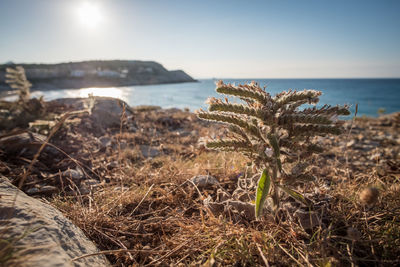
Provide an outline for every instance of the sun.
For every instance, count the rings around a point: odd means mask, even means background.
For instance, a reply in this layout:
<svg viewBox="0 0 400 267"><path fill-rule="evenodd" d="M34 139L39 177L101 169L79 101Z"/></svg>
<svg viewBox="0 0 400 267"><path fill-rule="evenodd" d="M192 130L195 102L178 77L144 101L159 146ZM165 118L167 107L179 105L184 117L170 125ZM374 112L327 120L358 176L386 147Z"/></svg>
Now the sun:
<svg viewBox="0 0 400 267"><path fill-rule="evenodd" d="M88 2L84 2L78 9L78 13L80 20L80 21L83 25L87 27L92 28L96 27L102 19L102 15L98 5Z"/></svg>

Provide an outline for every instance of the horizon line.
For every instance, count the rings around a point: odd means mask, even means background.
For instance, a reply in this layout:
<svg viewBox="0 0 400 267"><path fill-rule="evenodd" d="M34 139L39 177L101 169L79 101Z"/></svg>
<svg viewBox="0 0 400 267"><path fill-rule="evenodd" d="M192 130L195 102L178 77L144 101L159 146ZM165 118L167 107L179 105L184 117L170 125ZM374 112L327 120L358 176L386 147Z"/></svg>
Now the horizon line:
<svg viewBox="0 0 400 267"><path fill-rule="evenodd" d="M240 78L230 77L219 78L213 77L205 77L199 78L201 77L195 77L195 79L200 80L210 79L219 80L228 79L252 80L257 80L264 79L262 80L269 79L317 79L400 79L400 76L396 77L284 77L270 77L262 78L258 77L258 78L248 78L238 77Z"/></svg>

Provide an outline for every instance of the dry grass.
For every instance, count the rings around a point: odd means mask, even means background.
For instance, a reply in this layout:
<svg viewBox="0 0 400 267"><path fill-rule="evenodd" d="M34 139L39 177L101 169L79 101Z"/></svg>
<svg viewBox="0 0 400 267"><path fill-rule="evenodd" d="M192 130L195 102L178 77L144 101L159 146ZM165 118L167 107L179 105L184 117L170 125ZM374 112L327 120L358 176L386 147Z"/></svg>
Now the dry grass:
<svg viewBox="0 0 400 267"><path fill-rule="evenodd" d="M234 154L221 155L209 154L209 160L204 155L202 160L187 162L166 160L161 168L153 169L150 163L140 170L147 175L126 176L122 181L127 191L121 190L118 182L94 193L80 202L58 198L53 202L104 250L112 250L125 249L130 251L117 253L108 256L114 263L123 264L153 265L158 264L200 264L212 259L223 265L264 265L263 257L270 263L282 266L295 264L306 265L317 265L329 262L339 265L359 264L364 265L398 262L400 233L399 220L399 211L393 208L399 206L398 192L386 191L382 194L378 205L369 209L361 206L357 200L357 183L344 185L340 183L332 189L333 199L327 215L332 221L324 228L317 228L308 234L294 222L270 221L233 223L229 218L215 217L202 206L201 198L193 188L181 184L192 175L212 170L217 177L233 177L240 169L231 168L233 162L223 162L227 158L236 159ZM352 240L346 235L346 231L350 226L360 232L361 240ZM154 184L150 193L146 195L148 188ZM371 178L367 181L372 184L375 179ZM200 166L207 166L204 170Z"/></svg>
<svg viewBox="0 0 400 267"><path fill-rule="evenodd" d="M245 173L251 175L255 173L247 167L247 160L238 153L218 153L207 151L198 146L198 137L224 134L224 130L218 126L200 123L192 113L184 112L147 109L139 110L118 129L111 130L107 133L116 144L115 148L95 149L93 135L83 126L90 122L89 117L82 117L80 124L61 129L51 142L68 154L59 165L46 165L47 171L79 165L86 166L87 174L101 183L84 194L78 189L80 184L64 184L59 194L51 196L51 202L87 234L116 266L177 266L181 265L224 266L290 266L294 265L315 266L375 266L396 265L400 263L400 169L397 145L383 139L373 152L347 148L347 144L339 144L343 141L356 140L356 144L372 140L376 132L383 131L399 137L398 126L382 127L366 120L357 121L349 140L344 135L334 139L324 139L325 152L312 158L314 181L296 189L317 201L322 200L321 225L305 231L291 214L280 213L275 217L266 215L259 221L215 215L203 205L203 200L209 196L215 198L219 187L231 194L236 187L238 178ZM211 174L221 183L217 186L198 190L187 180L198 174ZM20 173L21 159L2 157L1 172L16 180ZM359 198L360 191L371 186L378 188L379 196L376 204L364 205ZM160 152L156 157L146 159L140 145L158 148ZM46 182L55 182L40 177L41 165L37 164L27 182L33 184L39 178ZM370 160L371 153L382 152L383 161ZM38 160L44 162L50 160L44 154ZM136 131L129 130L132 125ZM68 146L63 147L67 139Z"/></svg>
<svg viewBox="0 0 400 267"><path fill-rule="evenodd" d="M156 261L158 257L164 257L162 262L170 261L187 263L200 260L207 255L206 251L219 243L220 233L225 233L224 239L233 240L240 236L246 227L242 225L233 225L227 221L223 223L212 216L207 215L207 211L202 208L202 198L209 193L204 191L201 196L189 183L184 183L195 174L204 173L210 173L222 180L226 177L232 177L238 174L241 170L236 168L234 163L243 163L243 158L237 155L231 155L213 154L212 157L200 156L194 159L184 160L180 157L173 160L168 157L163 157L156 160L162 166L154 168L155 161L149 161L139 167L121 168L120 179L113 181L105 187L86 197L79 197L80 201L76 202L76 196L70 199L60 198L55 199L54 203L74 221L81 228L104 249L126 249L133 250L128 253L124 253L118 261L141 264L146 264ZM181 253L186 253L184 259Z"/></svg>
<svg viewBox="0 0 400 267"><path fill-rule="evenodd" d="M268 264L282 266L297 264L301 265L324 266L330 262L333 266L360 265L369 266L400 262L399 254L400 231L399 192L381 187L379 202L374 207L365 207L359 201L360 184L378 184L381 180L374 174L366 178L362 174L346 183L334 182L345 170L337 168L332 169L338 176L332 176L332 188L321 193L332 197L325 215L325 225L309 231L303 230L296 221L269 220L236 222L226 217L216 217L202 205L202 200L208 195L215 195L216 189L203 191L201 196L190 184L184 182L194 175L208 173L218 178L224 188L231 192L235 188L237 176L245 171L246 161L239 154L205 152L191 159L164 157L149 161L139 167L131 166L125 169L119 174L120 178L77 202L75 198L56 198L53 202L104 250L125 250L127 251L108 254L111 261L119 265L125 264L144 265L171 264L194 265L215 262L222 265L237 265L248 266ZM352 240L346 230L351 227L361 234L359 240ZM318 187L318 182L308 187L308 192Z"/></svg>

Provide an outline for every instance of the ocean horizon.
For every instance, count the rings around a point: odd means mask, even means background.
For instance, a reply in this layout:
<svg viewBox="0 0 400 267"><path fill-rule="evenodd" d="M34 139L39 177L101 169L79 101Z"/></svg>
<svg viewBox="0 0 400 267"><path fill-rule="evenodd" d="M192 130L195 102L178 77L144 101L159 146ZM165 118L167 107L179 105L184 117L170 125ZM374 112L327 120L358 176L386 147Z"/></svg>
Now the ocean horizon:
<svg viewBox="0 0 400 267"><path fill-rule="evenodd" d="M192 111L202 108L207 109L205 102L208 97L225 97L215 92L215 81L222 80L226 83L232 83L237 84L254 81L258 82L268 92L273 96L281 91L311 89L319 90L323 93L321 97L318 106L329 104L333 106L346 104L351 106L352 115L354 115L355 106L358 104L358 116L369 116L374 117L378 116L378 111L386 113L391 113L400 111L400 78L347 78L341 79L337 78L321 79L323 78L311 79L298 78L282 79L277 78L265 79L258 79L254 78L242 79L220 79L215 78L211 79L199 79L198 82L186 83L116 87L95 88L67 89L40 91L36 91L32 92L32 96L36 97L43 96L45 100L51 100L59 98L72 97L87 97L90 92L97 96L107 96L120 98L132 106L145 105L153 105L160 106L164 108L188 108ZM11 97L6 98L11 100Z"/></svg>

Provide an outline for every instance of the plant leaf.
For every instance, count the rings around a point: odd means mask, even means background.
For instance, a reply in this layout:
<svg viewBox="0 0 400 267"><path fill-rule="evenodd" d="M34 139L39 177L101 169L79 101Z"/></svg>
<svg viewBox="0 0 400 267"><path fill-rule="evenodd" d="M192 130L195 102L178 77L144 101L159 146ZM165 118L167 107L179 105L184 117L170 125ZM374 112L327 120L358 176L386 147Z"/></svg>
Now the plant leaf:
<svg viewBox="0 0 400 267"><path fill-rule="evenodd" d="M269 175L267 169L264 169L260 178L258 184L256 192L256 197L255 210L256 218L258 218L261 214L262 209L264 205L265 200L269 192L270 188L271 180Z"/></svg>
<svg viewBox="0 0 400 267"><path fill-rule="evenodd" d="M278 185L281 189L292 197L296 200L306 205L307 206L311 206L312 202L304 197L303 195L291 189L285 187L281 185Z"/></svg>

